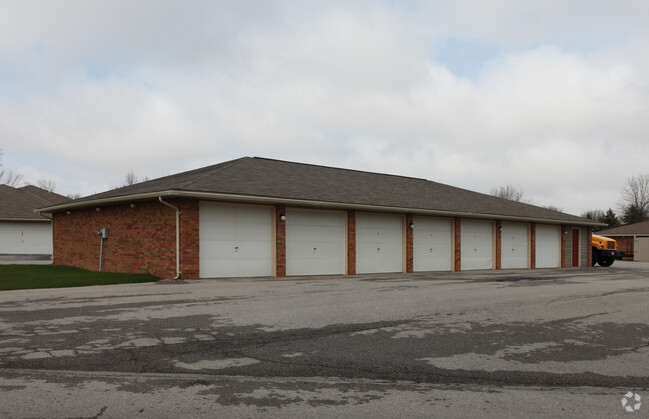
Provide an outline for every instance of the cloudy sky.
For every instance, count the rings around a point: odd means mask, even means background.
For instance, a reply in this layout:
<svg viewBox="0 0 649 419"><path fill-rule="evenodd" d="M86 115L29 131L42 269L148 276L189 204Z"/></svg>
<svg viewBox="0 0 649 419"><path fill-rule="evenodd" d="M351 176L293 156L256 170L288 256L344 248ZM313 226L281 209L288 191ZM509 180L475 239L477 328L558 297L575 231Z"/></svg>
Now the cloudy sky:
<svg viewBox="0 0 649 419"><path fill-rule="evenodd" d="M495 187L511 184L525 192L525 198L575 214L592 209L615 208L628 177L649 172L649 3L645 0L554 0L532 1L502 0L267 1L163 0L1 0L0 5L0 146L4 167L23 173L28 181L53 180L59 193L88 195L121 185L129 171L150 179L245 156L257 156L425 178L484 193Z"/></svg>

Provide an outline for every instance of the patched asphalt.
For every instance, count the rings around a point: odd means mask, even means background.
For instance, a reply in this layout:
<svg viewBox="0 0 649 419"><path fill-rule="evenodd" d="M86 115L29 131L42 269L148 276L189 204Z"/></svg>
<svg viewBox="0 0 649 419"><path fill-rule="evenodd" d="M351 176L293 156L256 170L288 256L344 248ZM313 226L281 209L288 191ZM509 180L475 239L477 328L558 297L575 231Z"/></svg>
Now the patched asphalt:
<svg viewBox="0 0 649 419"><path fill-rule="evenodd" d="M151 392L156 380L182 389L203 387L203 396L218 392L219 406L250 404L259 408L302 404L306 408L365 404L376 406L396 390L387 384L408 382L410 392L418 386L444 386L445 391L476 386L530 389L556 388L649 389L649 312L646 301L649 296L649 265L616 262L613 267L564 270L515 271L274 279L210 280L63 289L0 292L0 374L9 381L0 384L0 391L9 396L28 389L12 379L25 375L63 376L63 381L95 372L107 385L141 373L148 383L118 385L120 392ZM308 402L291 392L298 391L290 381L310 383L302 389L312 395ZM268 380L262 387L269 392L261 396L254 380ZM318 403L317 392L330 394Z"/></svg>

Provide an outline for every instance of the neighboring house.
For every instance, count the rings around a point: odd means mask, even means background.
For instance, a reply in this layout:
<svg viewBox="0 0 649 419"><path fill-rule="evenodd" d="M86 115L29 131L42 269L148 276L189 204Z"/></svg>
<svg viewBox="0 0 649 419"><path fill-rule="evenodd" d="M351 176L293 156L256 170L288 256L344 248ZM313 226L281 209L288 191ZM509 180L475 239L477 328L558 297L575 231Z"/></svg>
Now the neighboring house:
<svg viewBox="0 0 649 419"><path fill-rule="evenodd" d="M247 157L133 185L40 209L53 215L54 263L98 269L101 262L104 271L147 272L163 277L195 278L373 273L591 266L590 236L593 227L601 224L588 219L470 191L422 179L257 158ZM102 229L107 232L103 239L98 233Z"/></svg>
<svg viewBox="0 0 649 419"><path fill-rule="evenodd" d="M69 198L44 190L35 186L28 186L16 188L0 183L0 254L19 255L51 255L53 250L52 229L51 219L37 214L34 209L70 201Z"/></svg>
<svg viewBox="0 0 649 419"><path fill-rule="evenodd" d="M616 240L618 250L624 252L625 256L633 259L637 261L649 261L649 221L637 223L608 229L597 232L598 235L609 237Z"/></svg>

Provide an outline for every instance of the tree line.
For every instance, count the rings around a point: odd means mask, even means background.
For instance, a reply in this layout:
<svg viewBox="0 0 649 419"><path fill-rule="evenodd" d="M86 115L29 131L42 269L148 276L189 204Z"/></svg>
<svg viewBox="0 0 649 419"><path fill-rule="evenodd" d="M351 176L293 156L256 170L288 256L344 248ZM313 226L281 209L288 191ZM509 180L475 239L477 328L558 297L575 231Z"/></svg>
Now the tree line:
<svg viewBox="0 0 649 419"><path fill-rule="evenodd" d="M581 215L582 217L598 221L605 224L605 227L595 227L595 231L649 220L649 173L629 177L621 192L621 201L618 205L619 216L610 207L605 211L600 209L584 211ZM549 205L539 205L532 200L526 198L523 190L512 185L507 185L490 189L489 194L496 197L543 207L560 212L561 208ZM25 181L25 176L18 172L5 168L2 162L3 152L0 148L0 184L5 184L14 187L30 183ZM131 170L126 175L123 183L120 187L132 185L149 179L145 177L141 179ZM34 185L50 192L55 192L56 186L54 181L43 179L37 181ZM79 198L80 194L69 195L70 198Z"/></svg>
<svg viewBox="0 0 649 419"><path fill-rule="evenodd" d="M45 179L40 179L33 183L29 182L23 174L14 170L5 168L2 162L2 158L4 154L2 149L0 149L0 184L4 184L13 187L17 187L29 185L33 185L52 193L56 191L56 181ZM132 169L126 174L122 185L118 186L119 187L127 186L149 180L148 177L139 178ZM73 199L81 198L81 194L72 194L67 196Z"/></svg>
<svg viewBox="0 0 649 419"><path fill-rule="evenodd" d="M607 225L600 227L595 227L594 231L617 227L617 226L633 224L649 220L649 174L642 174L629 177L625 185L621 191L621 200L618 204L619 216L611 207L604 211L600 209L584 211L581 215L582 217L598 221ZM497 188L493 188L489 191L490 195L506 199L535 205L534 202L525 198L525 194L523 190L508 184ZM545 207L557 210L557 207L547 206Z"/></svg>

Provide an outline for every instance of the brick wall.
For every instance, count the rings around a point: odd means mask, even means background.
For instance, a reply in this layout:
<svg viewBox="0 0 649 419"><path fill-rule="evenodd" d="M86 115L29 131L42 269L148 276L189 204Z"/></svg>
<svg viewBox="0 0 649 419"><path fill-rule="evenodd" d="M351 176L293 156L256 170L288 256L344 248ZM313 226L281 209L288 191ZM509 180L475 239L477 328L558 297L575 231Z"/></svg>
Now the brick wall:
<svg viewBox="0 0 649 419"><path fill-rule="evenodd" d="M620 251L625 252L625 254L633 255L634 251L634 240L635 240L634 236L618 236L614 237L610 237L615 240L616 240L617 244L617 250ZM628 260L632 260L633 256L627 258Z"/></svg>
<svg viewBox="0 0 649 419"><path fill-rule="evenodd" d="M348 210L347 213L347 275L356 275L356 214L355 210Z"/></svg>
<svg viewBox="0 0 649 419"><path fill-rule="evenodd" d="M276 252L276 266L275 275L278 277L286 277L286 222L280 219L281 216L286 214L286 207L283 205L276 205L275 210L275 228L276 236L275 240Z"/></svg>
<svg viewBox="0 0 649 419"><path fill-rule="evenodd" d="M502 269L502 230L501 232L502 226L502 221L497 220L495 224L495 269L499 270Z"/></svg>
<svg viewBox="0 0 649 419"><path fill-rule="evenodd" d="M173 278L176 274L176 211L156 200L145 202L137 202L132 209L130 203L101 207L100 212L93 208L73 210L69 214L65 212L53 214L54 263L76 266L96 271L99 266L100 239L95 232L103 228L109 228L109 237L104 242L102 270L114 272L149 273L165 278ZM180 208L180 244L181 254L180 267L183 278L198 278L200 274L199 227L199 201L195 199L168 199L169 203ZM280 220L280 215L286 213L285 205L276 205L275 210L275 275L281 277L286 276L286 223ZM356 275L356 214L354 210L347 210L347 274ZM413 215L405 215L405 240L404 247L406 272L413 272L413 231L408 227L413 221ZM461 218L454 218L454 270L461 271ZM581 228L581 266L590 266L589 228ZM561 266L570 266L570 237L561 234ZM501 235L498 228L502 223L497 220L495 234L495 269L501 269ZM530 223L530 266L535 268L535 223ZM570 225L561 227L571 229Z"/></svg>
<svg viewBox="0 0 649 419"><path fill-rule="evenodd" d="M412 214L407 214L405 219L406 245L406 273L412 273L414 269L414 234L413 229L409 227L414 223L414 218Z"/></svg>
<svg viewBox="0 0 649 419"><path fill-rule="evenodd" d="M461 218L457 217L454 220L454 246L455 244L454 253L454 271L461 271L461 265L462 267L461 260Z"/></svg>
<svg viewBox="0 0 649 419"><path fill-rule="evenodd" d="M536 266L536 223L530 223L530 268L535 270Z"/></svg>
<svg viewBox="0 0 649 419"><path fill-rule="evenodd" d="M101 241L96 232L104 227L109 229L108 237L103 244L102 270L110 272L149 273L165 278L176 277L176 214L174 210L156 201L136 203L134 209L128 204L100 207L100 212L93 208L72 210L69 214L65 212L53 214L53 258L54 264L75 266L98 271ZM181 209L181 268L184 277L198 277L198 231L198 200L168 200Z"/></svg>

